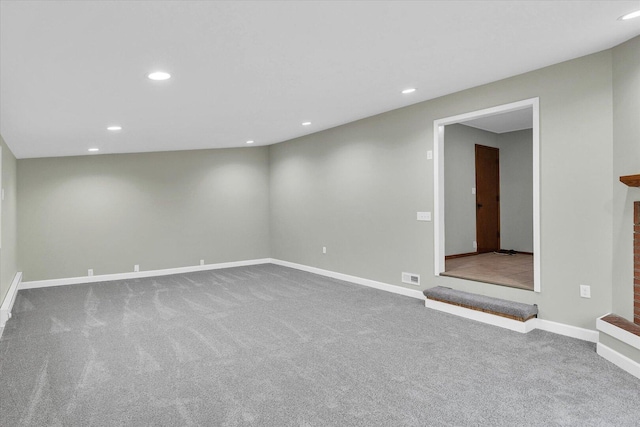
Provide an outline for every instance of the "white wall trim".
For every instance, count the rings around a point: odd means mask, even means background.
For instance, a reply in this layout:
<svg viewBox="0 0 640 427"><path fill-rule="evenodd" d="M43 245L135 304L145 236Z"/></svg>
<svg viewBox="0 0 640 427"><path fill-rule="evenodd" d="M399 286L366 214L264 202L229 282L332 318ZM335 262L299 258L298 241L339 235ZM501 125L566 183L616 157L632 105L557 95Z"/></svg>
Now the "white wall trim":
<svg viewBox="0 0 640 427"><path fill-rule="evenodd" d="M140 278L228 268L271 263L349 282L389 292L414 298L424 300L426 307L519 332L526 333L534 329L539 329L591 342L598 342L598 332L591 330L541 319L531 319L526 322L521 322L511 319L436 301L425 299L422 290L408 288L359 277L277 259L266 258L223 263L182 267L168 269L68 278L26 282L21 282L22 273L18 273L9 291L13 289L14 294L20 289L29 289L54 286L103 282L107 281ZM2 308L6 305L9 298L5 298Z"/></svg>
<svg viewBox="0 0 640 427"><path fill-rule="evenodd" d="M407 288L367 279L335 272L318 268L276 259L270 260L274 264L292 268L333 278L349 282L374 288L402 295L419 299L424 299L424 296L421 290Z"/></svg>
<svg viewBox="0 0 640 427"><path fill-rule="evenodd" d="M11 316L11 312L22 278L22 272L17 272L14 277L14 278L0 307L0 328L4 328L5 325Z"/></svg>
<svg viewBox="0 0 640 427"><path fill-rule="evenodd" d="M534 292L541 292L541 271L540 216L540 143L539 120L539 98L536 97L498 106L467 113L436 120L433 124L434 139L433 152L434 186L434 272L437 277L444 271L445 245L444 203L444 140L445 126L477 118L490 116L511 111L515 111L531 107L533 111L533 130L532 134L533 144L533 238L534 260Z"/></svg>
<svg viewBox="0 0 640 427"><path fill-rule="evenodd" d="M535 329L535 319L531 319L525 322L523 322L484 312L437 301L429 299L425 299L425 307L448 313L469 319L504 328L521 333L527 333L534 329Z"/></svg>
<svg viewBox="0 0 640 427"><path fill-rule="evenodd" d="M538 318L535 323L535 328L546 331L590 342L597 343L599 335L597 331L556 322Z"/></svg>
<svg viewBox="0 0 640 427"><path fill-rule="evenodd" d="M597 354L612 363L634 376L640 379L640 363L636 362L633 360L621 354L607 346L601 343L597 343Z"/></svg>
<svg viewBox="0 0 640 427"><path fill-rule="evenodd" d="M534 329L538 329L582 340L596 343L599 339L597 331L537 318L522 322L483 312L427 299L423 295L422 290L416 290L358 277L304 265L276 259L271 259L272 264L279 265L313 273L394 293L424 300L426 307L431 308L466 318L501 327L522 333L527 333Z"/></svg>
<svg viewBox="0 0 640 427"><path fill-rule="evenodd" d="M618 327L607 322L602 320L602 318L610 314L602 316L596 320L596 328L600 331L630 346L640 350L640 336L635 335Z"/></svg>
<svg viewBox="0 0 640 427"><path fill-rule="evenodd" d="M271 259L267 258L259 259L228 262L222 263L190 266L156 270L151 270L135 272L120 273L90 276L33 281L22 282L19 289L28 289L57 286L79 284L83 284L119 280L132 279L185 273L220 269L244 266L264 264L270 263Z"/></svg>
<svg viewBox="0 0 640 427"><path fill-rule="evenodd" d="M426 299L425 304L426 308L431 308L470 319L516 331L522 333L527 333L535 329L537 329L594 343L598 342L598 332L593 330L573 326L538 318L531 319L525 322L522 322L492 314L479 311L437 301Z"/></svg>

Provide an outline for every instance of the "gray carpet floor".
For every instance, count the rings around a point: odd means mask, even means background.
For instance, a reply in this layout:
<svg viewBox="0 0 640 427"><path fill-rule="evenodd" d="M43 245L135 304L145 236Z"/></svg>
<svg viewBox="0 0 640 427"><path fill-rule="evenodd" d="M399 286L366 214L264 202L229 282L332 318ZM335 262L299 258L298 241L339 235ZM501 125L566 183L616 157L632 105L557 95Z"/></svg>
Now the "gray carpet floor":
<svg viewBox="0 0 640 427"><path fill-rule="evenodd" d="M41 425L90 426L456 426L640 426L640 381L596 355L594 344L540 331L520 334L427 309L418 300L270 264L152 278L20 291L0 343L0 425L5 426Z"/></svg>

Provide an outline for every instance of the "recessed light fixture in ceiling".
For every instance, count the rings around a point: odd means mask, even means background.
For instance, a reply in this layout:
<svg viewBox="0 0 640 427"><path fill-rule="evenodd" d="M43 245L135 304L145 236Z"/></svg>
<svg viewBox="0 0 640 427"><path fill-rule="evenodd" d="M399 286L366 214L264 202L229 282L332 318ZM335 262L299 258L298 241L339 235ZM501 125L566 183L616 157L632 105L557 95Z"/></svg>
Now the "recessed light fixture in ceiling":
<svg viewBox="0 0 640 427"><path fill-rule="evenodd" d="M311 125L311 122L310 122L306 121L308 122L303 122L302 124L303 126L307 126Z"/></svg>
<svg viewBox="0 0 640 427"><path fill-rule="evenodd" d="M246 141L246 144L252 144L255 142L253 140L250 140Z"/></svg>
<svg viewBox="0 0 640 427"><path fill-rule="evenodd" d="M122 130L122 127L120 126L111 126L107 127L107 130L112 131L117 131Z"/></svg>
<svg viewBox="0 0 640 427"><path fill-rule="evenodd" d="M416 88L409 88L402 90L401 94L407 94L412 93L416 91Z"/></svg>
<svg viewBox="0 0 640 427"><path fill-rule="evenodd" d="M631 12L620 17L619 20L627 20L635 18L640 17L640 10L636 10L638 11Z"/></svg>
<svg viewBox="0 0 640 427"><path fill-rule="evenodd" d="M91 152L95 152L99 151L99 148L89 148L88 151Z"/></svg>
<svg viewBox="0 0 640 427"><path fill-rule="evenodd" d="M154 71L156 72L148 73L147 77L152 80L159 81L167 80L171 78L171 74L167 72L161 71Z"/></svg>

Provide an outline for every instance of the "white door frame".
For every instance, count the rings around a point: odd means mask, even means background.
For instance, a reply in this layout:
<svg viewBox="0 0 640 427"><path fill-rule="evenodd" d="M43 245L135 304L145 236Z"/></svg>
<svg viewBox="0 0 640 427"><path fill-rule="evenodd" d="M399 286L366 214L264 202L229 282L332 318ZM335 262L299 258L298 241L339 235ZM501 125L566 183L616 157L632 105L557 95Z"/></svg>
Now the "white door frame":
<svg viewBox="0 0 640 427"><path fill-rule="evenodd" d="M533 114L533 209L534 291L541 292L540 275L540 184L539 98L536 97L516 102L440 119L434 121L434 144L433 149L434 179L434 271L436 276L440 276L445 268L444 180L444 132L445 126L479 118L528 108L532 108Z"/></svg>

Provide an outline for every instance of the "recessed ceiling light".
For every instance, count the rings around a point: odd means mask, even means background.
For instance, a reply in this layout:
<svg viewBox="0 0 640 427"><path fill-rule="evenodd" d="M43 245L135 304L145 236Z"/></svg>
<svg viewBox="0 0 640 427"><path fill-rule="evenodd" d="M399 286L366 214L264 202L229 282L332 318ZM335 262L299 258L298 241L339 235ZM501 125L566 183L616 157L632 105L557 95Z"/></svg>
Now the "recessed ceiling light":
<svg viewBox="0 0 640 427"><path fill-rule="evenodd" d="M107 127L107 130L112 131L117 131L122 130L122 127L120 126L111 126Z"/></svg>
<svg viewBox="0 0 640 427"><path fill-rule="evenodd" d="M249 140L245 142L248 144L252 144L255 142L253 140Z"/></svg>
<svg viewBox="0 0 640 427"><path fill-rule="evenodd" d="M624 15L617 19L622 20L627 20L635 18L640 17L640 10L638 10Z"/></svg>
<svg viewBox="0 0 640 427"><path fill-rule="evenodd" d="M404 90L403 89L401 93L403 94L407 94L412 93L416 91L416 88L408 88Z"/></svg>
<svg viewBox="0 0 640 427"><path fill-rule="evenodd" d="M171 74L161 71L157 71L155 72L149 73L147 76L149 79L158 81L167 80L171 78Z"/></svg>
<svg viewBox="0 0 640 427"><path fill-rule="evenodd" d="M303 122L302 124L303 126L307 126L311 125L311 122L310 122L306 121L308 122Z"/></svg>
<svg viewBox="0 0 640 427"><path fill-rule="evenodd" d="M95 152L99 151L99 148L89 148L88 151L91 152Z"/></svg>

